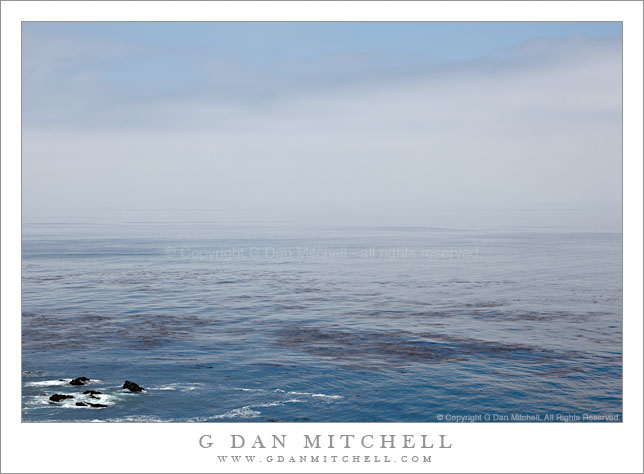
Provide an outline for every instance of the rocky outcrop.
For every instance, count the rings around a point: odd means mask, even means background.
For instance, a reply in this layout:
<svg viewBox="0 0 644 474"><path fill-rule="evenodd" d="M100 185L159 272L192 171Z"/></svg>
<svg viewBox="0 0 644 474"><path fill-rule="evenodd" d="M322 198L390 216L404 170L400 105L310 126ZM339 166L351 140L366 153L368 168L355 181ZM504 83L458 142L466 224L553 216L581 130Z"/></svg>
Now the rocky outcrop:
<svg viewBox="0 0 644 474"><path fill-rule="evenodd" d="M82 376L84 377L79 377L74 379L70 381L70 385L79 386L81 386L90 381L90 379L86 377Z"/></svg>
<svg viewBox="0 0 644 474"><path fill-rule="evenodd" d="M122 388L125 390L129 390L131 392L141 392L145 390L137 384L133 382L126 380L124 383Z"/></svg>
<svg viewBox="0 0 644 474"><path fill-rule="evenodd" d="M59 402L66 399L70 399L75 398L71 395L55 394L51 396L50 396L49 400L53 402Z"/></svg>
<svg viewBox="0 0 644 474"><path fill-rule="evenodd" d="M100 408L104 408L108 407L108 405L96 403L77 402L75 405L77 406L84 407Z"/></svg>

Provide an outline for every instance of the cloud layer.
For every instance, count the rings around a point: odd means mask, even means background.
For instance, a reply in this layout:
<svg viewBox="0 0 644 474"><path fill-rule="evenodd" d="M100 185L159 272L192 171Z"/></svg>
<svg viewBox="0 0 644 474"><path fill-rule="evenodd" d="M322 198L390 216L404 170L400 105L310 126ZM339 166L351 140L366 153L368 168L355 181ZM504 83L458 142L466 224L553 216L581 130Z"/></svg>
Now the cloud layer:
<svg viewBox="0 0 644 474"><path fill-rule="evenodd" d="M275 219L287 218L312 220L429 225L439 216L452 216L444 222L469 225L467 216L495 212L499 223L511 223L519 212L526 222L549 223L540 213L573 209L586 220L586 228L619 230L621 215L621 42L608 39L531 40L494 56L469 61L382 68L369 58L345 55L262 70L209 57L173 74L185 74L184 89L158 91L150 72L124 71L107 83L95 75L97 69L127 64L143 52L119 44L71 45L25 58L24 74L26 111L23 132L23 204L26 216L84 215L103 210L208 209L217 215ZM327 75L328 70L350 72Z"/></svg>

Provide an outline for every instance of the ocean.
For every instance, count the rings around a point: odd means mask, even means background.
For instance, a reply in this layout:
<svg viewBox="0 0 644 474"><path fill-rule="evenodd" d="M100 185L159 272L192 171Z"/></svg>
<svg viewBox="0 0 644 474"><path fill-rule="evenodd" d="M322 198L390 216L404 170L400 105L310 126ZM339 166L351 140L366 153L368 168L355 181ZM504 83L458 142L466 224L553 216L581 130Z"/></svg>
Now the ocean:
<svg viewBox="0 0 644 474"><path fill-rule="evenodd" d="M57 220L23 223L22 254L22 419L26 422L272 422L583 421L622 419L622 234L541 228L484 228L388 226L306 226L209 222ZM125 379L141 385L146 391L137 394L122 389ZM91 379L82 386L69 385L71 379L82 376ZM54 393L74 396L58 403L48 400ZM95 402L106 407L77 406ZM93 397L84 390L101 392Z"/></svg>

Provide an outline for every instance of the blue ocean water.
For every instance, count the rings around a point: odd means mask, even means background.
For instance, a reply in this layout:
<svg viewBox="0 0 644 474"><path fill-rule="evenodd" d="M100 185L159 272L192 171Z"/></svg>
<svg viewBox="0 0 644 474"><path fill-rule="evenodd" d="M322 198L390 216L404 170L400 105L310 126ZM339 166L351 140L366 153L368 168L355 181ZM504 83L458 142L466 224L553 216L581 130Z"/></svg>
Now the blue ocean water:
<svg viewBox="0 0 644 474"><path fill-rule="evenodd" d="M535 229L472 229L409 227L298 227L219 223L207 221L106 223L76 220L24 223L22 245L22 415L24 421L131 421L426 422L489 415L491 421L512 421L511 415L558 416L544 421L579 421L566 415L622 415L622 234ZM78 401L95 402L83 390L101 391L98 402L107 408L76 406ZM126 379L145 387L144 393L129 393L120 388ZM73 399L51 404L48 399L54 393L74 395ZM82 375L91 379L84 387L70 386L69 380Z"/></svg>

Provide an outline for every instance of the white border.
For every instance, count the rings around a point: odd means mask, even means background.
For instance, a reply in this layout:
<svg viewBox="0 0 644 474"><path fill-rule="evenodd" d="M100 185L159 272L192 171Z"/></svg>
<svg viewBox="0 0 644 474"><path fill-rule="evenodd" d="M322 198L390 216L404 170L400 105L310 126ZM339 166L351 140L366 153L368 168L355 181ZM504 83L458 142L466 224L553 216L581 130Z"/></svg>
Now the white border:
<svg viewBox="0 0 644 474"><path fill-rule="evenodd" d="M642 128L642 2L243 2L73 2L2 2L2 95L2 174L2 260L2 472L303 472L385 472L389 471L498 472L642 472ZM39 20L157 20L174 21L193 20L392 20L563 21L623 21L624 61L624 422L620 424L344 424L191 424L20 424L20 224L20 22ZM212 434L219 448L225 435L262 433L273 434L288 433L292 440L300 433L326 433L447 434L454 445L453 449L434 452L432 464L380 465L372 464L218 464L214 458L222 451L199 449L196 442L200 434ZM357 453L350 454L391 454L383 452ZM295 449L287 454L300 454Z"/></svg>

